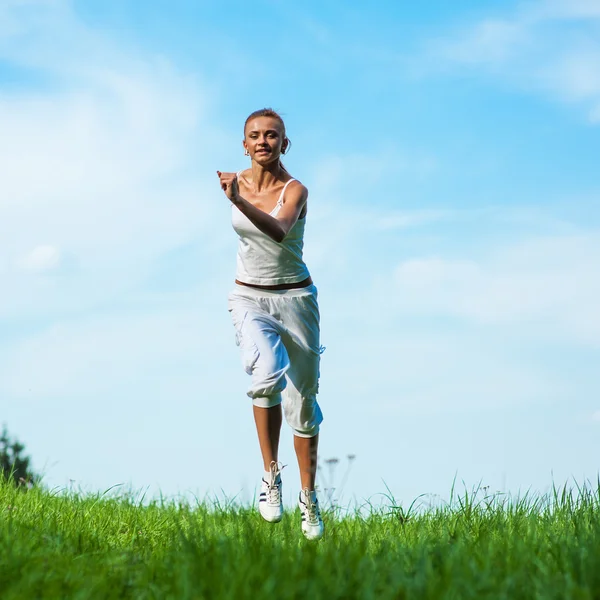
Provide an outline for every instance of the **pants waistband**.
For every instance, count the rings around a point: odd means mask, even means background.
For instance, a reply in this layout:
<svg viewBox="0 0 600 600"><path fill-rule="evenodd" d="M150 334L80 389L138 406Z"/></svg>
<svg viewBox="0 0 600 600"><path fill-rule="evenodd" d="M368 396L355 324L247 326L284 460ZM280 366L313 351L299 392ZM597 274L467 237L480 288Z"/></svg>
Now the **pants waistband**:
<svg viewBox="0 0 600 600"><path fill-rule="evenodd" d="M236 283L234 288L233 293L250 297L279 297L283 296L288 297L296 297L306 295L317 294L317 289L314 284L301 288L295 288L287 290L271 290L255 288L248 286L241 285Z"/></svg>

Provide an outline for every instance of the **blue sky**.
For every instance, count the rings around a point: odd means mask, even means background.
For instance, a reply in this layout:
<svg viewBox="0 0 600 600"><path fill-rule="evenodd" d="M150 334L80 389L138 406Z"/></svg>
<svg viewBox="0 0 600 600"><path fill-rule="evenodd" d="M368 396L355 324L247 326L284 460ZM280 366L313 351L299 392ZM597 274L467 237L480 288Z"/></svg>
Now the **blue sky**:
<svg viewBox="0 0 600 600"><path fill-rule="evenodd" d="M404 503L420 494L447 497L455 474L470 487L480 482L496 491L546 490L552 481L596 479L600 449L600 269L600 187L597 166L600 144L600 3L595 0L541 0L534 2L379 3L367 9L340 2L182 2L4 0L0 6L0 277L0 417L25 445L50 486L102 490L119 483L154 493L251 497L261 468L246 385L225 303L234 275L236 240L229 221L230 209L217 184L215 170L238 170L246 165L240 141L244 119L254 109L270 105L283 113L293 146L285 164L310 190L305 257L319 289L324 346L320 400L325 417L321 441L321 458L356 456L343 498L375 499L388 488ZM289 430L284 428L281 457L287 465L286 492L293 497L297 475Z"/></svg>

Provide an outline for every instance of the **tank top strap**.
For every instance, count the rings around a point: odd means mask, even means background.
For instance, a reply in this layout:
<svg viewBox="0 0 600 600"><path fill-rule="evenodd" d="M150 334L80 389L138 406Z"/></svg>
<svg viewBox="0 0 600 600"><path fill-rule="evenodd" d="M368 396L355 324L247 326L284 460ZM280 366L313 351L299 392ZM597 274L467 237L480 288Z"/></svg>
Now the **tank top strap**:
<svg viewBox="0 0 600 600"><path fill-rule="evenodd" d="M284 194L289 184L296 180L292 178L285 184L280 195L276 206L279 207L283 206L283 202Z"/></svg>

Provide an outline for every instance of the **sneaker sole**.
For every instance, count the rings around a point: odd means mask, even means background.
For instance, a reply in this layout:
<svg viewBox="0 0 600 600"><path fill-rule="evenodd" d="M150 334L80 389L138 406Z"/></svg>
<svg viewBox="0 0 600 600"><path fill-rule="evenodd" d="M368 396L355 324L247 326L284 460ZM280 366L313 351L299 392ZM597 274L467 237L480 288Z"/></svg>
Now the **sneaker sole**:
<svg viewBox="0 0 600 600"><path fill-rule="evenodd" d="M324 533L316 534L317 535L312 535L308 533L303 530L303 534L306 539L310 541L317 541L323 538Z"/></svg>
<svg viewBox="0 0 600 600"><path fill-rule="evenodd" d="M273 516L264 515L259 508L259 512L262 518L266 521L270 523L277 523L281 521L283 517L283 514L279 515Z"/></svg>

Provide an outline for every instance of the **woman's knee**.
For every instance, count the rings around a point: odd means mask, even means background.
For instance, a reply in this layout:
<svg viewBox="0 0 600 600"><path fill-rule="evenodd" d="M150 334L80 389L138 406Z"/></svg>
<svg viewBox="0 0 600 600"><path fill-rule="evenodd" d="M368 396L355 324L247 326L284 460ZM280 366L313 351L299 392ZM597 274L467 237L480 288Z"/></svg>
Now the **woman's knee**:
<svg viewBox="0 0 600 600"><path fill-rule="evenodd" d="M291 385L284 394L283 408L285 417L288 424L293 430L295 435L308 438L313 437L319 432L319 427L323 420L323 414L314 394L303 396Z"/></svg>
<svg viewBox="0 0 600 600"><path fill-rule="evenodd" d="M287 366L275 370L263 368L259 360L255 365L252 374L251 385L248 391L248 395L253 398L272 396L276 394L280 394L287 386L287 381L285 377Z"/></svg>
<svg viewBox="0 0 600 600"><path fill-rule="evenodd" d="M311 438L316 436L319 432L320 428L320 424L312 426L308 428L294 429L293 432L295 436L303 438Z"/></svg>

